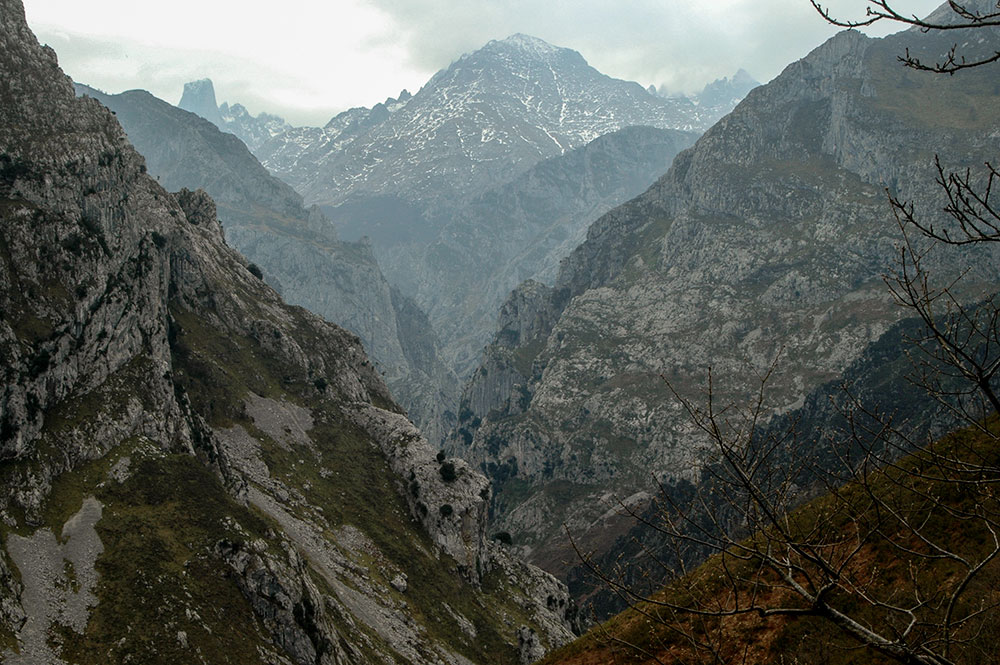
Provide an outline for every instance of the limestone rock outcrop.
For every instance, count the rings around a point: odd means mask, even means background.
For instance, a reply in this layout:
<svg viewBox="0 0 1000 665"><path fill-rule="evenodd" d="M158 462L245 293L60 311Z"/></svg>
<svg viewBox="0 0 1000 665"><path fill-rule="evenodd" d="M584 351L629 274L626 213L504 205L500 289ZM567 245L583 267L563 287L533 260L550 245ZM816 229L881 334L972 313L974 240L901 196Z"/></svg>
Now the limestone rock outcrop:
<svg viewBox="0 0 1000 665"><path fill-rule="evenodd" d="M487 480L457 461L453 479L408 423L355 335L281 299L252 264L226 244L215 201L202 190L166 191L152 176L112 113L94 99L78 98L51 50L39 46L27 26L19 0L0 0L0 379L0 660L18 662L34 644L49 649L48 662L104 662L421 663L518 662L518 627L529 624L548 648L569 639L574 624L563 606L566 588L539 570L515 563L488 543L481 519L489 499ZM17 547L27 538L50 539L58 528L65 537L67 588L48 615L31 610L46 582ZM452 506L432 522L410 500L408 471L422 479L425 495ZM405 595L391 583L402 574L408 579ZM87 542L87 557L76 557L76 542Z"/></svg>
<svg viewBox="0 0 1000 665"><path fill-rule="evenodd" d="M93 97L115 112L136 148L145 157L149 171L167 190L203 188L215 199L228 243L261 269L266 280L279 291L287 302L300 305L358 335L399 403L433 440L442 441L445 428L457 408L458 380L438 357L439 343L430 324L415 305L394 291L386 280L368 242L344 242L338 238L332 225L316 207L306 208L297 192L267 172L239 139L191 113L185 112L139 90L111 96L77 83L77 94Z"/></svg>

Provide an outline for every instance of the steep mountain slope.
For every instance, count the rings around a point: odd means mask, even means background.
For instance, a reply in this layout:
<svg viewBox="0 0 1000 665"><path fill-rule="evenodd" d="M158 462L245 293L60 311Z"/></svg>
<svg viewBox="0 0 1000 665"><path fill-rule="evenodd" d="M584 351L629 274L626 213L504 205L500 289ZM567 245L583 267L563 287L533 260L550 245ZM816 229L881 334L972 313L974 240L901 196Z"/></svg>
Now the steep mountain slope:
<svg viewBox="0 0 1000 665"><path fill-rule="evenodd" d="M4 662L423 663L511 662L568 638L572 615L564 590L552 579L510 558L486 537L484 516L489 484L460 461L437 460L431 447L397 410L355 336L279 299L224 242L213 202L202 192L168 193L153 180L111 113L92 99L78 99L50 49L38 46L17 0L0 0L0 347L1 354L0 440L0 653Z"/></svg>
<svg viewBox="0 0 1000 665"><path fill-rule="evenodd" d="M412 304L403 302L386 281L368 244L339 241L329 223L316 208L305 210L300 196L290 187L267 172L239 140L193 114L176 108L142 90L110 95L77 84L77 92L95 98L114 112L134 145L146 158L149 171L168 190L204 188L216 201L228 242L263 270L266 277L290 303L300 305L360 336L369 355L376 361L395 398L404 405L416 423L429 426L428 435L437 442L442 438L442 411L456 412L458 381L437 358L435 334L429 328L415 331L410 323ZM205 80L200 89L207 87L214 102L210 81ZM188 98L197 86L187 85Z"/></svg>
<svg viewBox="0 0 1000 665"><path fill-rule="evenodd" d="M886 644L920 654L917 658L893 657L866 646L838 626L831 614L797 603L793 594L784 593L783 584L769 575L755 591L766 607L801 607L800 615L764 615L753 611L720 619L679 614L648 604L624 612L542 661L546 665L575 665L620 662L648 665L672 662L817 663L824 665L877 665L904 662L992 663L995 659L996 635L1000 627L996 579L1000 571L997 559L986 559L993 545L983 522L966 518L972 513L996 515L996 500L962 484L955 475L932 463L934 453L910 456L902 468L926 474L919 483L902 471L870 475L866 490L922 521L919 528L924 543L879 513L856 483L822 495L791 513L788 522L797 533L817 525L826 533L855 534L841 562L845 576L864 580L863 590L829 589L826 603L889 639ZM735 592L748 601L753 584L745 584L747 565L716 556L650 595L658 602L688 604L692 595L699 596L716 608L733 608ZM931 451L973 464L997 464L995 419L992 437L972 428L956 431L929 446ZM955 605L927 601L913 613L920 616L909 631L893 630L893 619L866 603L874 598L891 605L908 603L918 590L942 599L962 586L965 594ZM956 563L940 556L928 556L928 543L939 543L962 558L985 563L978 573L965 579ZM857 501L857 509L846 508L844 499ZM872 534L867 530L878 522L882 533ZM923 499L928 495L941 498L932 505ZM948 639L933 641L939 635L948 635Z"/></svg>
<svg viewBox="0 0 1000 665"><path fill-rule="evenodd" d="M77 94L93 97L116 113L134 145L142 152L152 173L164 187L170 189L202 187L213 196L227 225L259 225L263 219L272 218L276 226L300 227L335 238L317 212L304 208L301 197L291 187L274 177L261 166L237 137L222 132L213 124L192 113L183 111L139 89L115 95L109 95L84 85L77 84Z"/></svg>
<svg viewBox="0 0 1000 665"><path fill-rule="evenodd" d="M670 171L643 195L599 219L589 230L587 240L564 262L554 288L530 282L512 296L502 314L500 332L466 391L452 448L490 473L497 487L494 511L532 559L558 572L572 559L561 525L587 537L604 532L601 548L612 544L615 532L605 533L605 517L613 515L614 497L641 504L657 479L694 478L701 460L693 430L659 376L691 396L705 385L707 367L714 368L716 402L746 399L755 387L755 374L781 353L780 372L772 383L770 402L781 411L798 405L811 388L835 377L899 316L879 276L892 266L896 228L885 200L884 187L925 211L939 210L932 155L938 152L947 168L973 167L995 157L1000 121L997 83L988 71L941 79L901 69L894 58L906 48L928 61L951 48L947 40L911 32L877 41L849 31L829 41L767 85L759 88L675 161ZM971 257L936 251L928 260L941 280L969 268L973 298L999 282L996 251Z"/></svg>
<svg viewBox="0 0 1000 665"><path fill-rule="evenodd" d="M916 444L926 444L968 424L919 387L920 373L914 365L912 340L919 339L924 331L921 320L910 318L894 324L851 363L841 376L816 388L806 396L801 406L772 420L760 431L759 440L778 440L791 429L795 431L797 441L810 442L809 448L800 448L794 456L778 455L770 467L810 461L815 467L842 474L843 466L837 455L848 457L853 452L880 447L879 433L883 431L867 413L856 408L858 404L891 417L894 428ZM625 530L603 554L593 559L600 569L620 571L622 579L640 589L656 590L666 582L664 570L652 557L664 562L677 563L673 539L648 525L661 523L668 499L684 506L694 487L689 483L681 482L662 486L652 493L654 501L641 513L642 521L630 516L609 516L605 521L611 528L602 533L590 529L598 544ZM567 572L567 583L574 598L583 599L600 617L608 617L625 609L626 604L620 595L595 578L588 566L579 562ZM811 474L804 474L797 482L800 503L804 503L826 489L822 481ZM689 568L708 556L706 549L691 547L685 562ZM957 393L961 383L953 377L941 377L949 381ZM723 499L718 495L715 504L709 499L706 503L716 510ZM595 544L584 540L578 543L586 549Z"/></svg>
<svg viewBox="0 0 1000 665"><path fill-rule="evenodd" d="M552 283L560 261L584 240L586 229L598 216L645 190L655 179L664 173L678 152L694 143L697 134L646 127L631 127L604 135L584 146L539 163L514 180L483 193L458 210L433 243L419 250L385 251L388 278L396 284L412 284L414 298L426 310L442 341L444 355L460 375L468 375L479 361L482 349L493 333L497 310L513 288L528 277Z"/></svg>

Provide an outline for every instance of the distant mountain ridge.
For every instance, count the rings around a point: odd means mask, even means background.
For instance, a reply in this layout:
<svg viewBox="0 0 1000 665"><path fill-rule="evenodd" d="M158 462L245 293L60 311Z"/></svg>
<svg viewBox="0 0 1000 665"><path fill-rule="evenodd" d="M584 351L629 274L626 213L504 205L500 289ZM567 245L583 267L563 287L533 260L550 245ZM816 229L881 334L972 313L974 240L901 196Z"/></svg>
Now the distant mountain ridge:
<svg viewBox="0 0 1000 665"><path fill-rule="evenodd" d="M521 34L493 41L435 74L413 97L394 110L382 104L368 111L365 123L354 123L350 129L334 122L321 129L302 129L276 138L259 149L262 163L299 190L309 202L334 207L365 197L389 196L433 210L445 200L461 200L500 181L506 181L531 164L585 144L599 136L632 125L702 131L716 119L707 117L689 100L668 100L651 95L637 84L607 77L588 65L579 53ZM360 116L364 109L348 112Z"/></svg>
<svg viewBox="0 0 1000 665"><path fill-rule="evenodd" d="M731 77L718 79L706 85L702 92L694 98L698 105L707 109L727 109L722 115L726 114L753 89L761 85L747 71L741 68Z"/></svg>
<svg viewBox="0 0 1000 665"><path fill-rule="evenodd" d="M344 239L368 237L390 282L427 312L436 330L449 330L442 342L453 371L467 371L474 364L502 298L523 278L552 279L560 261L583 237L583 230L595 217L639 192L665 171L674 155L698 135L668 127L703 127L712 120L689 99L669 100L652 95L636 84L611 78L590 67L579 53L523 34L492 42L434 75L414 96L405 91L370 108L354 108L338 114L322 128L294 128L277 135L255 152L268 168L321 205ZM330 196L308 193L324 189Z"/></svg>
<svg viewBox="0 0 1000 665"><path fill-rule="evenodd" d="M254 152L261 145L275 136L291 128L291 125L279 116L263 112L254 117L242 104L237 103L230 105L224 101L218 108L223 122L220 128L237 136Z"/></svg>

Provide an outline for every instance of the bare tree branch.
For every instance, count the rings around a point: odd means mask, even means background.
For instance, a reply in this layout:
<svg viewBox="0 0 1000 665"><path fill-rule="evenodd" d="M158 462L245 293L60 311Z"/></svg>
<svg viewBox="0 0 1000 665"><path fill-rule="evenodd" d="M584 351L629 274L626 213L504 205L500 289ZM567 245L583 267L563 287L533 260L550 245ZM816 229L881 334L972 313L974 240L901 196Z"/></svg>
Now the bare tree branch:
<svg viewBox="0 0 1000 665"><path fill-rule="evenodd" d="M997 11L981 12L969 9L968 5L951 0L948 3L951 21L932 21L898 11L890 0L867 0L865 18L854 20L836 18L828 8L817 0L809 0L812 5L825 21L835 26L849 29L866 27L881 22L893 23L918 28L925 32L949 32L1000 26L1000 2L996 7ZM927 65L907 50L898 60L906 66L916 70L944 74L954 74L960 71L1000 61L1000 50L991 54L968 59L957 52L958 48L956 43L941 60Z"/></svg>

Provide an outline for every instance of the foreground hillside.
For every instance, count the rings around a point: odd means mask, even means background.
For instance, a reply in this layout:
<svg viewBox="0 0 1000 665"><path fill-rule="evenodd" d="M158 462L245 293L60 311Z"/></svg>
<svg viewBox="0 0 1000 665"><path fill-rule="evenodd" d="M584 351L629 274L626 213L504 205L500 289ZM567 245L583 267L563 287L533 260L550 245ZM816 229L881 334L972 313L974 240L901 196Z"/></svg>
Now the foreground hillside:
<svg viewBox="0 0 1000 665"><path fill-rule="evenodd" d="M284 302L224 240L214 203L203 191L169 193L153 180L112 114L93 99L78 99L51 51L36 44L18 0L0 0L0 488L0 658L6 663L490 663L527 661L570 637L575 617L564 588L548 576L512 559L486 534L487 481L460 461L440 459L395 405L355 336Z"/></svg>
<svg viewBox="0 0 1000 665"><path fill-rule="evenodd" d="M984 664L996 662L996 641L1000 631L1000 570L995 533L1000 506L988 486L995 483L999 460L995 418L990 434L972 428L955 432L894 466L814 500L792 513L786 521L799 543L824 541L828 560L837 561L840 584L832 584L822 599L811 605L795 595L778 575L753 575L760 559L716 555L697 569L635 605L542 661L544 665L591 665L611 663L813 663L817 665L866 665L898 662ZM881 652L836 626L833 610L888 638ZM668 606L690 606L695 597L706 611L725 612L742 606L745 610L723 618L675 612ZM805 562L795 575L807 585L827 577ZM755 608L791 608L795 614L765 616ZM888 657L896 647L913 650L911 659ZM779 535L755 535L757 542L784 542ZM977 473L979 482L968 482L972 469L990 474Z"/></svg>
<svg viewBox="0 0 1000 665"><path fill-rule="evenodd" d="M905 49L929 62L950 49L949 39L912 31L879 40L846 30L788 68L774 81L757 89L675 161L669 172L642 195L605 215L589 228L587 240L564 261L554 288L528 281L512 295L501 312L499 331L466 389L450 449L489 473L496 486L494 509L500 524L535 562L561 574L575 561L564 527L605 551L628 526L613 520L618 499L639 507L648 501L656 483L696 479L704 453L683 411L660 377L665 375L682 394L695 395L705 386L707 367L713 367L718 400L744 402L756 387L756 373L781 358L768 403L779 412L796 408L814 387L835 379L902 315L881 280L896 256L898 230L886 200L886 189L931 215L942 208L932 156L939 154L946 169L976 168L995 158L1000 121L1000 98L993 71L973 70L948 78L905 70L895 60ZM943 282L968 269L966 298L978 299L1000 286L996 248L970 253L935 251L926 265Z"/></svg>

